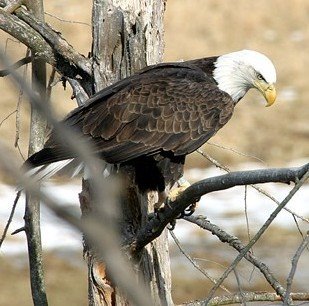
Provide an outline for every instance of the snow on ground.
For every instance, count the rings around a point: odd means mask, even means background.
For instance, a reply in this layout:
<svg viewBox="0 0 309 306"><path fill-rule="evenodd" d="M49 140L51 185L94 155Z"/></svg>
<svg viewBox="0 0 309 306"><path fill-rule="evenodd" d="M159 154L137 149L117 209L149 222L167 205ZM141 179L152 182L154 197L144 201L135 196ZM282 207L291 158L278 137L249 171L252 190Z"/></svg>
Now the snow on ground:
<svg viewBox="0 0 309 306"><path fill-rule="evenodd" d="M244 212L245 204L245 187L237 187L223 191L215 192L205 196L201 200L196 213L205 215L213 222L232 233L234 228L239 228L241 225L246 231L246 221ZM64 222L58 218L48 209L42 205L41 213L42 213L41 225L42 229L42 242L44 250L49 250L63 248L74 250L81 249L81 236L79 232L73 229ZM248 216L251 229L256 230L265 222L271 213L277 206L274 202L258 192L251 187L248 187L246 200ZM76 205L77 210L79 206L78 195L82 187L76 181L72 183L60 184L48 183L45 189L53 196L65 202ZM0 227L2 231L9 216L12 205L16 194L15 187L1 184L0 187ZM309 184L303 186L299 192L292 198L287 207L305 218L309 218ZM13 236L9 235L2 246L0 252L1 255L6 255L27 252L24 232ZM271 184L259 185L279 201L282 201L293 187L285 184ZM210 168L208 169L194 169L187 171L186 177L192 182L216 175L225 174L217 168ZM23 226L24 204L24 196L19 201L9 232L10 233ZM181 237L182 241L188 240L192 241L192 232L195 228L184 222L178 222L176 228L176 235ZM282 210L274 222L277 226L288 227L295 226L294 220L290 213ZM249 165L241 165L238 169L257 169L257 165L247 164ZM308 231L309 226L304 222L299 223L306 225Z"/></svg>
<svg viewBox="0 0 309 306"><path fill-rule="evenodd" d="M42 205L41 208L41 222L42 240L43 250L49 250L57 248L81 249L81 236L79 232L57 217L49 209ZM24 217L24 207L25 199L23 194L18 203L12 223L9 229L8 236L1 247L0 254L2 255L23 253L27 251L25 236L23 232L10 237L10 233L17 229L21 228L24 224L23 215ZM46 188L47 192L53 196L71 204L79 205L78 194L81 190L81 186L78 184L67 184L59 185L50 183ZM3 229L8 219L16 194L15 187L6 185L0 185L0 197L1 201L0 208L0 221L1 229Z"/></svg>

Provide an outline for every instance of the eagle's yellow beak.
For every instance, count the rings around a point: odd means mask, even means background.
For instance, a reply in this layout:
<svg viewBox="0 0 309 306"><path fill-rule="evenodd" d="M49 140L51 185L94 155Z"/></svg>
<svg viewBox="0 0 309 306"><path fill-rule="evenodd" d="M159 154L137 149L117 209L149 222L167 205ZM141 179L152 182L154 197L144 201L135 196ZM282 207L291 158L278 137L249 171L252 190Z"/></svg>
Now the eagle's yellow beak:
<svg viewBox="0 0 309 306"><path fill-rule="evenodd" d="M268 107L272 105L275 102L276 98L276 89L274 85L273 84L269 84L265 82L256 82L255 84L257 89L262 93L267 102L266 107Z"/></svg>
<svg viewBox="0 0 309 306"><path fill-rule="evenodd" d="M276 98L276 89L274 85L270 85L264 92L264 96L267 102L266 107L269 107L270 106L275 102Z"/></svg>

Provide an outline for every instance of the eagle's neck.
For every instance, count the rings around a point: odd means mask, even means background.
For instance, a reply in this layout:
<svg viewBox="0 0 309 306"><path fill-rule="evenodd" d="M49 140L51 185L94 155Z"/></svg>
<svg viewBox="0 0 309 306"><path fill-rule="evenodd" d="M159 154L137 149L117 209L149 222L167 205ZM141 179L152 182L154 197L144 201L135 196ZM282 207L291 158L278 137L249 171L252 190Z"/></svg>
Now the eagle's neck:
<svg viewBox="0 0 309 306"><path fill-rule="evenodd" d="M250 73L248 73L247 69L250 68L242 63L241 58L231 54L228 54L218 57L215 63L215 67L213 71L213 76L217 83L220 90L224 91L230 95L236 104L242 97L243 97L252 86L252 81L250 78Z"/></svg>

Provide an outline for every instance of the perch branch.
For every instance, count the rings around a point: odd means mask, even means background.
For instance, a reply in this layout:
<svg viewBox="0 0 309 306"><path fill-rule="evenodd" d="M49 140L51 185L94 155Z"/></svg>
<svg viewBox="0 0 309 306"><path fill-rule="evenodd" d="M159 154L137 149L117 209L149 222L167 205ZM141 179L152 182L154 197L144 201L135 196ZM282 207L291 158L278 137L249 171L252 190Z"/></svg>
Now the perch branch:
<svg viewBox="0 0 309 306"><path fill-rule="evenodd" d="M283 182L281 183L296 182L302 178L309 169L309 162L303 166L295 168L278 168L257 170L232 172L227 174L202 180L192 185L188 188L173 202L169 202L162 210L157 213L157 217L150 220L138 233L131 245L133 252L142 248L154 239L159 236L167 224L171 222L189 206L197 201L202 196L208 193L220 190L224 190L230 188L240 185L246 185L273 182Z"/></svg>

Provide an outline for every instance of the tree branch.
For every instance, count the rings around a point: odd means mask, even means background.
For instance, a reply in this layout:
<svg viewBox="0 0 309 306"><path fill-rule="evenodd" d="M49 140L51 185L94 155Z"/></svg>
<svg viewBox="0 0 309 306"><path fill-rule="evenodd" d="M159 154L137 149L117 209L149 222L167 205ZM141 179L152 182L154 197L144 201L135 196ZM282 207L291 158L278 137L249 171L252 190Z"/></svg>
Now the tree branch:
<svg viewBox="0 0 309 306"><path fill-rule="evenodd" d="M236 237L229 234L216 225L212 223L203 216L185 216L184 219L199 226L201 228L211 232L214 235L218 237L221 242L227 243L232 247L239 252L242 252L246 246L241 242L241 240ZM284 292L284 288L274 276L265 263L264 263L251 252L247 252L244 256L244 258L258 268L268 282L276 292L281 291L279 292Z"/></svg>
<svg viewBox="0 0 309 306"><path fill-rule="evenodd" d="M52 65L56 64L55 56L51 47L46 42L43 37L28 25L24 22L20 20L17 16L10 14L6 12L2 9L0 9L0 29L1 29L15 38L30 48L36 55L36 57L42 58L48 63Z"/></svg>
<svg viewBox="0 0 309 306"><path fill-rule="evenodd" d="M60 33L54 30L46 23L37 19L28 11L22 8L20 8L15 11L16 16L26 23L34 30L44 38L47 43L51 46L54 52L57 51L56 60L58 55L60 56L71 64L77 67L82 71L90 75L91 73L91 61L84 56L74 50L74 48L62 37Z"/></svg>
<svg viewBox="0 0 309 306"><path fill-rule="evenodd" d="M12 14L7 13L4 9L0 9L0 29L1 29L17 39L31 49L36 58L41 58L48 63L53 66L64 76L78 80L89 95L93 94L92 76L92 60L87 58L74 50L74 48L62 37L60 33L55 31L46 23L37 19L28 11L21 7ZM4 1L0 0L0 7L5 7Z"/></svg>
<svg viewBox="0 0 309 306"><path fill-rule="evenodd" d="M245 292L241 294L227 295L213 298L209 302L205 301L196 301L183 304L178 306L206 306L231 305L237 303L242 303L244 298L246 302L275 302L282 301L282 298L278 295L274 293L262 292ZM291 293L291 298L295 301L309 301L309 293Z"/></svg>
<svg viewBox="0 0 309 306"><path fill-rule="evenodd" d="M202 180L192 185L188 188L173 202L167 203L162 210L158 212L156 217L151 219L138 233L135 239L131 244L132 252L139 250L160 235L166 225L173 221L175 219L189 206L193 203L197 202L200 197L208 193L216 191L223 190L237 186L242 185L256 184L272 182L281 182L283 183L296 182L303 177L305 173L309 171L309 162L303 166L295 168L278 168L257 170L245 171L238 171Z"/></svg>

